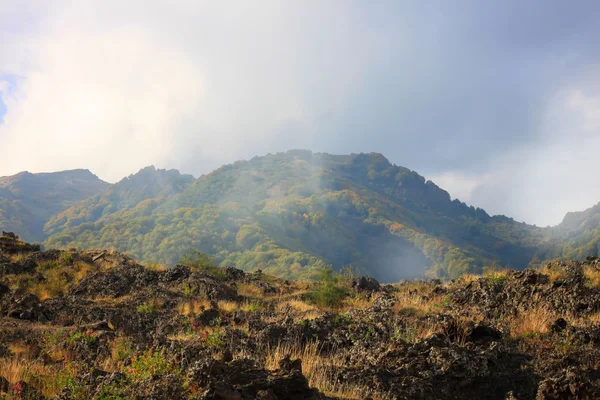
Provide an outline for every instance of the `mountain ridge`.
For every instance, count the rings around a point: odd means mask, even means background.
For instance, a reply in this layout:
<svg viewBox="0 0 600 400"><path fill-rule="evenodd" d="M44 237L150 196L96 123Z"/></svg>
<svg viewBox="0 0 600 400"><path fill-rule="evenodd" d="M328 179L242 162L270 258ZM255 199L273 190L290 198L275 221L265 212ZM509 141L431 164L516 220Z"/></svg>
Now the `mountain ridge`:
<svg viewBox="0 0 600 400"><path fill-rule="evenodd" d="M451 198L449 193L410 169L393 164L380 153L333 155L302 150L291 150L227 164L196 179L176 171L146 167L116 183L103 192L83 200L52 216L44 226L45 245L53 247L114 248L146 261L174 264L185 251L194 248L210 254L220 265L230 265L249 270L260 269L288 277L309 277L328 265L338 269L350 266L384 281L427 275L450 278L466 273L479 273L485 268L511 267L519 269L538 264L543 260L565 256L577 258L598 254L600 213L595 208L577 213L569 213L560 225L550 228L539 228L502 215L491 216L484 210Z"/></svg>
<svg viewBox="0 0 600 400"><path fill-rule="evenodd" d="M105 190L110 185L101 180L88 169L76 169L66 171L38 173L32 173L24 171L10 177L0 177L0 225L4 230L17 231L24 239L40 241L44 240L43 227L44 223L53 215L90 196Z"/></svg>

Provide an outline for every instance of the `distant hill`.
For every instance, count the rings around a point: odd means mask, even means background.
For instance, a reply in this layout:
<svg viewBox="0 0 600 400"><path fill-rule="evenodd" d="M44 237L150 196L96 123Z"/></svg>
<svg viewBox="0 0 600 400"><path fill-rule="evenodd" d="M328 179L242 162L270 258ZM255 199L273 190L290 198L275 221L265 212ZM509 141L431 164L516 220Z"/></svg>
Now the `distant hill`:
<svg viewBox="0 0 600 400"><path fill-rule="evenodd" d="M153 165L145 168L113 185L105 191L78 203L52 217L46 224L44 231L48 235L58 232L66 228L78 226L82 224L95 222L104 217L139 206L150 205L146 201L152 199L155 204L165 201L171 196L181 192L194 181L194 176L181 174L175 170L156 169Z"/></svg>
<svg viewBox="0 0 600 400"><path fill-rule="evenodd" d="M13 176L5 177L0 177L0 229L18 232L23 239L29 241L43 241L45 237L43 231L43 226L50 217L87 198L106 190L110 185L87 170L79 169L52 173L36 173L22 172Z"/></svg>
<svg viewBox="0 0 600 400"><path fill-rule="evenodd" d="M52 219L45 227L49 237L45 244L51 247L112 247L146 260L174 264L187 249L195 248L211 254L221 265L233 265L245 269L262 269L283 276L308 276L319 268L330 264L337 269L350 266L386 281L429 274L446 278L480 270L486 265L526 266L534 257L542 230L504 217L491 217L484 211L451 199L448 193L410 169L393 165L380 154L357 154L340 156L297 150L233 163L201 177L187 187L179 186L180 190L156 196L152 191L134 198L140 203L120 208L121 200L105 193L80 203ZM109 192L122 193L127 185L139 178L137 174L111 187Z"/></svg>
<svg viewBox="0 0 600 400"><path fill-rule="evenodd" d="M261 269L284 277L309 277L327 265L339 270L347 266L387 282L424 275L451 278L489 268L524 268L554 257L581 258L600 255L600 204L583 212L569 213L561 224L552 228L539 228L502 216L490 216L485 211L451 199L448 193L414 171L392 164L381 154L332 155L301 150L294 150L229 164L197 179L174 170L164 170L148 167L111 186L97 179L99 189L83 192L77 201L69 190L50 191L57 177L75 171L37 176L44 181L30 184L19 192L20 200L11 200L16 194L0 194L0 229L18 232L23 238L44 238L47 247L114 248L142 260L173 265L191 248L213 255L217 264L235 266L247 270ZM26 180L17 176L0 180L21 187ZM86 176L93 176L89 172L76 171Z"/></svg>

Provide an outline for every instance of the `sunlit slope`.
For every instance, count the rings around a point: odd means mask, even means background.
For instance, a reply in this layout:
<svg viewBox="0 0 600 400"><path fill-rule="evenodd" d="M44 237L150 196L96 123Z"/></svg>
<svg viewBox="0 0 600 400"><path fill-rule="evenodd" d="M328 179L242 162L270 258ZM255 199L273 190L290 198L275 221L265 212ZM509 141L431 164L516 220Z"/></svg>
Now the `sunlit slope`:
<svg viewBox="0 0 600 400"><path fill-rule="evenodd" d="M409 169L393 165L380 154L358 154L338 156L300 151L289 151L228 165L201 177L178 193L148 196L135 205L120 209L101 195L78 205L77 219L63 215L53 219L46 227L51 235L46 242L47 246L115 248L143 259L172 264L189 248L197 248L214 256L219 263L247 269L262 269L284 276L308 276L316 269L326 265L339 269L350 266L386 281L429 274L447 278L479 270L486 265L525 267L534 257L537 244L542 241L543 230L502 217L491 217L483 211L450 199L448 193ZM94 218L80 218L87 210L93 210Z"/></svg>

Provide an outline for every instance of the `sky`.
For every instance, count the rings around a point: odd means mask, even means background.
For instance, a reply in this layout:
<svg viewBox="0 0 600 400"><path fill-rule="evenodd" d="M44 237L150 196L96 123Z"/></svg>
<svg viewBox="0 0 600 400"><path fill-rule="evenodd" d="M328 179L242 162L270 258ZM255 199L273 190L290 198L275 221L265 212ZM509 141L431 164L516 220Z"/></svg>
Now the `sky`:
<svg viewBox="0 0 600 400"><path fill-rule="evenodd" d="M559 224L567 211L583 210L599 202L600 98L600 3L593 1L568 2L553 0L454 1L248 0L201 1L175 0L22 1L0 0L0 177L26 170L34 173L86 167L103 179L113 183L147 165L176 169L198 176L233 161L295 148L338 154L380 151L393 163L413 169L468 204L540 226Z"/></svg>

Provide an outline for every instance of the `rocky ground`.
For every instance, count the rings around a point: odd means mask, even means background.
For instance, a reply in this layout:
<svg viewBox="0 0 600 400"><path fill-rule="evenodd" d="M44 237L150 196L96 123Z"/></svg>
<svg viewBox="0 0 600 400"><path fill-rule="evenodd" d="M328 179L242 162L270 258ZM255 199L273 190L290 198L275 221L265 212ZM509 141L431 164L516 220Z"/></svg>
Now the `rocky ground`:
<svg viewBox="0 0 600 400"><path fill-rule="evenodd" d="M0 237L0 399L458 399L599 399L600 395L600 261L592 258L585 262L551 262L540 270L490 271L482 276L467 276L451 282L416 281L381 286L373 279L325 276L318 282L288 282L257 272L248 274L236 269L177 265L169 269L158 266L143 266L118 252L41 250L6 233Z"/></svg>

